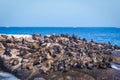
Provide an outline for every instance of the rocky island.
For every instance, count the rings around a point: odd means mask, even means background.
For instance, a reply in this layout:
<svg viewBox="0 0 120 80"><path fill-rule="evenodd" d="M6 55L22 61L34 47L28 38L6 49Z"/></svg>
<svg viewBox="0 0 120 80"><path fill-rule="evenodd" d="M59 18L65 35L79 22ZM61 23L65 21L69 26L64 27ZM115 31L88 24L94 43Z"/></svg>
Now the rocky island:
<svg viewBox="0 0 120 80"><path fill-rule="evenodd" d="M33 34L32 36L20 37L10 36L1 34L0 37L0 66L1 70L11 73L18 77L19 79L24 80L120 80L120 71L114 69L111 67L117 67L112 64L120 65L120 47L116 45L112 45L110 42L106 43L99 43L92 40L89 43L85 38L81 39L75 35L70 36L67 34L62 34L58 35L54 34L50 35L42 36L39 34Z"/></svg>

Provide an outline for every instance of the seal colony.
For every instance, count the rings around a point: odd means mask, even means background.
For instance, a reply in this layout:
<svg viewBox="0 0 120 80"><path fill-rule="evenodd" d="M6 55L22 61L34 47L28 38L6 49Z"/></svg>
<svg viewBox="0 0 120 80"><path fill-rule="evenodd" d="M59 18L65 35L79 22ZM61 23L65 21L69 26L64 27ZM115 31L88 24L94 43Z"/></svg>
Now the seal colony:
<svg viewBox="0 0 120 80"><path fill-rule="evenodd" d="M69 36L68 34L64 34L56 35L54 34L50 35L42 36L38 34L34 34L34 35L27 37L17 37L5 35L0 35L0 62L2 69L11 73L23 80L28 80L32 79L35 75L43 75L41 74L48 75L54 72L58 72L58 71L63 73L72 70L78 70L87 69L91 70L96 69L104 69L111 68L111 62L118 61L119 63L120 59L116 59L110 55L114 52L114 51L120 49L117 45L113 45L109 42L110 43L99 43L95 42L92 40L89 42L87 42L87 40L85 38L81 39L75 35Z"/></svg>

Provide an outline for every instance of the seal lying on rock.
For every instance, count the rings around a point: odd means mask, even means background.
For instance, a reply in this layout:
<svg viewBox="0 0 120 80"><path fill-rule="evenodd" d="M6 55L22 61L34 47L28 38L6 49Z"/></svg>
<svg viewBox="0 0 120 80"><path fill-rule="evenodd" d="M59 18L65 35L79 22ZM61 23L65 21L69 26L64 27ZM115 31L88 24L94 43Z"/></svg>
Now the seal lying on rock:
<svg viewBox="0 0 120 80"><path fill-rule="evenodd" d="M110 68L110 64L115 58L111 57L112 55L111 53L117 54L113 51L120 48L120 47L116 46L106 43L98 43L91 40L91 42L87 42L87 41L85 38L81 39L74 35L70 36L69 36L66 34L57 35L53 34L54 35L49 35L42 37L42 36L38 34L34 34L32 37L24 38L9 37L6 35L0 35L1 39L0 40L0 58L3 63L2 65L5 66L6 69L17 76L23 80L26 79L32 79L32 77L39 73L42 74L49 75L50 73L59 71L60 72L66 72L70 70L79 69L79 70L84 69L91 69L91 70L95 68L98 69L105 69ZM23 76L22 74L23 72Z"/></svg>

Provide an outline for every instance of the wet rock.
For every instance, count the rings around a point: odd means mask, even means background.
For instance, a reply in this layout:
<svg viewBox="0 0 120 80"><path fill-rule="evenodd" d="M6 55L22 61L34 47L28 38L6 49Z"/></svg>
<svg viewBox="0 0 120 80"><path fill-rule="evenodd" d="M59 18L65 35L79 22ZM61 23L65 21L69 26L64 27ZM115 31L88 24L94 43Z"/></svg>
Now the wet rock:
<svg viewBox="0 0 120 80"><path fill-rule="evenodd" d="M28 77L31 72L29 70L25 69L17 69L16 73L15 74L16 76L23 80L28 80Z"/></svg>
<svg viewBox="0 0 120 80"><path fill-rule="evenodd" d="M47 80L64 80L64 78L61 72L55 72L50 74L46 76L45 76Z"/></svg>
<svg viewBox="0 0 120 80"><path fill-rule="evenodd" d="M85 73L80 72L76 71L70 71L66 73L64 73L65 80L95 80L93 77Z"/></svg>
<svg viewBox="0 0 120 80"><path fill-rule="evenodd" d="M119 73L120 75L120 72L113 69L107 68L109 69L99 69L89 70L85 70L81 71L84 72L91 76L95 78L95 80L117 80L118 79L119 80L120 78Z"/></svg>

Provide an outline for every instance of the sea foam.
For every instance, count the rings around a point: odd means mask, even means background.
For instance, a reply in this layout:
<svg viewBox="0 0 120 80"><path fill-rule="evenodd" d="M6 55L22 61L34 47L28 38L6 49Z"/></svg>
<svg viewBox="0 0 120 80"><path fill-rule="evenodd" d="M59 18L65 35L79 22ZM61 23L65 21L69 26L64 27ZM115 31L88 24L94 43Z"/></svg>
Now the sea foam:
<svg viewBox="0 0 120 80"><path fill-rule="evenodd" d="M120 64L111 63L111 66L113 69L120 70Z"/></svg>
<svg viewBox="0 0 120 80"><path fill-rule="evenodd" d="M9 73L5 72L0 72L0 80L21 80L19 79L13 75Z"/></svg>
<svg viewBox="0 0 120 80"><path fill-rule="evenodd" d="M22 38L20 37L25 38L32 37L32 35L24 34L0 34L1 35L6 35L10 37L12 37L12 36L16 38Z"/></svg>

